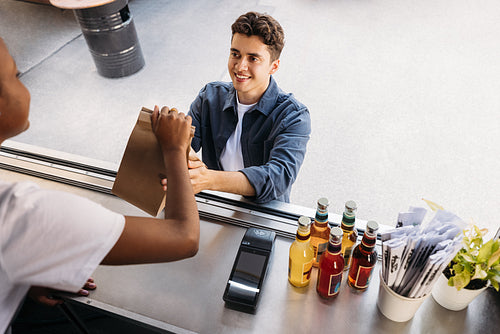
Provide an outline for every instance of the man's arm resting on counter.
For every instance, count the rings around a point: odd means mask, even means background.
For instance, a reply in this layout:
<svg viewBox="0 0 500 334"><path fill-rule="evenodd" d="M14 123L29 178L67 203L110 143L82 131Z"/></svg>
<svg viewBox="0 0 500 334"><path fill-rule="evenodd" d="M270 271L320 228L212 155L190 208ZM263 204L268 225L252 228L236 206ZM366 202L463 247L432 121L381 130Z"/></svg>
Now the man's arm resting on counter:
<svg viewBox="0 0 500 334"><path fill-rule="evenodd" d="M211 190L225 192L242 195L243 196L255 196L255 190L243 172L235 171L226 171L210 170L203 166L197 168L191 169L189 171L194 193L198 193L203 190Z"/></svg>

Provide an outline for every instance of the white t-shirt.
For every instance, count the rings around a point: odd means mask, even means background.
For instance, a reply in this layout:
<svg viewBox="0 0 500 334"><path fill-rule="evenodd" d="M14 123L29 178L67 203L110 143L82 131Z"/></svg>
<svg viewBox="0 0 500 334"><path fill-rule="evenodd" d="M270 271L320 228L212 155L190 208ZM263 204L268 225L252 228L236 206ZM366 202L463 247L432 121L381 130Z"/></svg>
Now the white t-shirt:
<svg viewBox="0 0 500 334"><path fill-rule="evenodd" d="M30 182L10 183L0 181L0 334L5 331L30 286L37 285L76 293L91 275L119 238L124 228L124 216L113 212L92 201L72 194L42 189Z"/></svg>
<svg viewBox="0 0 500 334"><path fill-rule="evenodd" d="M236 94L238 113L238 122L235 130L229 138L223 151L220 158L220 162L222 167L224 171L238 171L244 168L244 164L242 154L241 146L241 142L242 122L244 114L257 104L245 105L240 103Z"/></svg>

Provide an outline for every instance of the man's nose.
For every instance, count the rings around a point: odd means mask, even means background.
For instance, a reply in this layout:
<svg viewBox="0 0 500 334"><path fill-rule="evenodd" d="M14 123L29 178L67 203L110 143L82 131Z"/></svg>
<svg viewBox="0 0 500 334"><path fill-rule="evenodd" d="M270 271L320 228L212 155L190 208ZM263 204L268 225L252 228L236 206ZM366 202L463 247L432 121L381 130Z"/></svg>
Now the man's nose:
<svg viewBox="0 0 500 334"><path fill-rule="evenodd" d="M248 69L248 61L244 58L242 58L240 62L237 65L239 71L243 71Z"/></svg>

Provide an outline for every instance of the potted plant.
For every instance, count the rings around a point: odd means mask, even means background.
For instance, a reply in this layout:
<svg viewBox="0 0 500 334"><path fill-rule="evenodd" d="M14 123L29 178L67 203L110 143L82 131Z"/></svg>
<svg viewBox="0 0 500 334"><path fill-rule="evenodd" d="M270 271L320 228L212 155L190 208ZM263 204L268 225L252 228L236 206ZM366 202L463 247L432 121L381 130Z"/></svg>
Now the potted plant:
<svg viewBox="0 0 500 334"><path fill-rule="evenodd" d="M483 241L483 237L487 231L486 229L480 230L475 224L463 231L464 236L462 240L463 246L443 272L432 291L433 298L442 306L448 309L457 311L466 308L471 301L487 288L490 283L498 292L500 281L500 239L492 239L485 243Z"/></svg>

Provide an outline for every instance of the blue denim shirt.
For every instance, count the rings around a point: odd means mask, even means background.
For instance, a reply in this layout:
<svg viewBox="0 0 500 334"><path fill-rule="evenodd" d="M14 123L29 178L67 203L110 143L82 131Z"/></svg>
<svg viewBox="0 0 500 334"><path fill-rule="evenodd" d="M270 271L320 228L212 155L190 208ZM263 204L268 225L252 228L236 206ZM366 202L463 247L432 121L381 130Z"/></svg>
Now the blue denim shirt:
<svg viewBox="0 0 500 334"><path fill-rule="evenodd" d="M256 194L253 200L258 203L268 202L276 199L282 201L289 202L291 187L296 178L305 156L307 143L310 137L311 127L310 115L307 107L295 99L294 95L284 93L277 85L275 80L271 77L269 86L259 102L249 111L243 117L241 141L243 160L245 169L239 170L244 173L255 190ZM192 148L196 151L202 150L202 159L209 169L222 170L219 160L229 138L234 131L238 122L236 92L231 82L212 82L205 86L191 105L189 114L196 129L195 135L192 141Z"/></svg>

